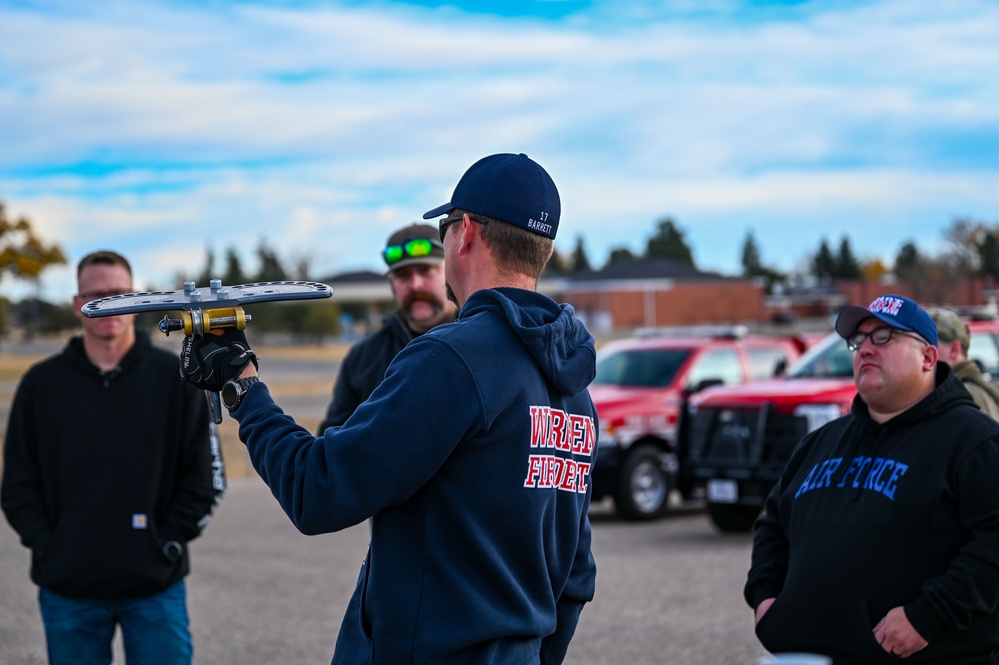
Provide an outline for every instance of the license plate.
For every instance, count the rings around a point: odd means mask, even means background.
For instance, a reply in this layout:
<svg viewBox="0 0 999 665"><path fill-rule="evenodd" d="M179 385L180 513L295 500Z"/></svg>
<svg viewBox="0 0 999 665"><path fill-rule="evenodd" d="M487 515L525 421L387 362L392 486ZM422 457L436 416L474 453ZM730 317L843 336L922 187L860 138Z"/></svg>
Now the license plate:
<svg viewBox="0 0 999 665"><path fill-rule="evenodd" d="M710 479L707 484L707 499L712 502L717 503L735 503L738 499L738 488L737 481L728 479Z"/></svg>

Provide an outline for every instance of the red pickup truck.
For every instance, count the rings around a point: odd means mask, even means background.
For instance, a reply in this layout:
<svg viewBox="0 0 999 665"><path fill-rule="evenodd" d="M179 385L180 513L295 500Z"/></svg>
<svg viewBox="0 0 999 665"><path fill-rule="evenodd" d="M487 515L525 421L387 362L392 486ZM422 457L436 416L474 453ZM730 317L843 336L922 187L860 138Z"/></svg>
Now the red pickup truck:
<svg viewBox="0 0 999 665"><path fill-rule="evenodd" d="M591 474L592 497L595 502L608 495L613 496L617 513L626 519L643 520L656 518L666 510L670 493L677 481L676 430L683 403L691 395L711 385L734 385L770 376L800 356L805 342L791 337L749 336L744 326L722 328L678 328L649 330L634 338L607 343L599 349L596 377L589 390L597 410L600 427L597 454Z"/></svg>

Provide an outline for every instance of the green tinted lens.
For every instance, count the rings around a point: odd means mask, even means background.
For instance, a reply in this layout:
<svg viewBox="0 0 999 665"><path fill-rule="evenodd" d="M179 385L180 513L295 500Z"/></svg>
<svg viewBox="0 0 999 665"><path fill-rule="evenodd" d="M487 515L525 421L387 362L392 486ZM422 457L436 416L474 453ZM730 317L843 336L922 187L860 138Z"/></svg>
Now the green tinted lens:
<svg viewBox="0 0 999 665"><path fill-rule="evenodd" d="M384 253L384 257L387 264L391 265L401 260L404 255L404 249L402 245L393 245L385 248Z"/></svg>
<svg viewBox="0 0 999 665"><path fill-rule="evenodd" d="M429 239L413 239L405 244L405 251L408 256L413 257L422 257L430 255L433 249L433 245Z"/></svg>

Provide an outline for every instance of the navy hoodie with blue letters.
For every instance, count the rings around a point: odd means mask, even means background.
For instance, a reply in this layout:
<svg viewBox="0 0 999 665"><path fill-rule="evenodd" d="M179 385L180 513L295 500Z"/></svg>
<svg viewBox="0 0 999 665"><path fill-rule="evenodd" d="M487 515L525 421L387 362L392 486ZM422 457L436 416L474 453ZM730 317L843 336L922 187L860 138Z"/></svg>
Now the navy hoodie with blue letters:
<svg viewBox="0 0 999 665"><path fill-rule="evenodd" d="M908 410L881 424L871 419L866 406L858 395L849 414L809 434L795 451L756 525L752 562L745 590L746 601L754 608L767 598L777 598L755 629L764 647L773 652L802 651L831 655L836 665L897 662L950 664L999 663L999 424L978 410L966 389L945 363L938 363L936 390ZM893 607L899 607L929 646L905 659L886 653L874 639L873 628Z"/></svg>
<svg viewBox="0 0 999 665"><path fill-rule="evenodd" d="M586 389L595 374L594 341L570 309L530 290L490 289L476 292L465 303L456 322L437 327L411 342L392 362L382 383L342 426L330 428L318 440L275 406L263 384L253 385L235 415L254 466L297 527L306 534L337 531L373 517L370 549L341 627L333 663L561 663L585 602L593 599L595 576L588 517L590 465L595 446L596 414Z"/></svg>

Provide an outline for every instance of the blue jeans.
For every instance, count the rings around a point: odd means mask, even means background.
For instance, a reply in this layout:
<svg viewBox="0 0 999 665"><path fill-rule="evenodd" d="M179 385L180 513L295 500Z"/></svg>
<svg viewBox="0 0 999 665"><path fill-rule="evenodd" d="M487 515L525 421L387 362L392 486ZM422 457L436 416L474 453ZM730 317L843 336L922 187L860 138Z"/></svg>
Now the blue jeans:
<svg viewBox="0 0 999 665"><path fill-rule="evenodd" d="M121 627L127 665L190 665L194 657L186 604L186 588L182 579L159 593L145 597L114 600L68 598L44 589L39 588L39 604L45 630L50 665L109 665L112 661L112 643L116 624Z"/></svg>

